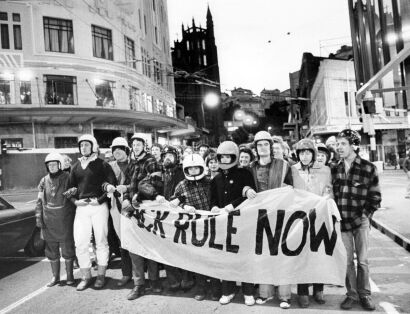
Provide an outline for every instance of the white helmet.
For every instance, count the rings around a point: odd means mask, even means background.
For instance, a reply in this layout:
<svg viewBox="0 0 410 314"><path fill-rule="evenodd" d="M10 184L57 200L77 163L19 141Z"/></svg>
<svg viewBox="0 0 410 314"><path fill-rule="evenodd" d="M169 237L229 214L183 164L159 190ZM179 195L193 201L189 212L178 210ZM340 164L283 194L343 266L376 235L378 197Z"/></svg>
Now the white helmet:
<svg viewBox="0 0 410 314"><path fill-rule="evenodd" d="M128 145L128 143L126 139L122 137L116 137L113 141L111 147L110 147L113 153L116 147L123 147L125 151L127 154L128 155L130 151L130 149Z"/></svg>
<svg viewBox="0 0 410 314"><path fill-rule="evenodd" d="M93 135L89 134L85 134L81 136L78 141L79 149L80 147L81 142L86 141L88 141L91 145L91 149L92 153L97 153L98 151L98 145L97 141ZM80 152L81 154L81 149Z"/></svg>
<svg viewBox="0 0 410 314"><path fill-rule="evenodd" d="M53 153L50 153L46 156L45 161L45 162L47 168L47 163L50 162L54 161L58 162L58 165L59 169L62 169L63 162L64 158L63 157L60 153L56 152L51 152ZM48 171L48 168L47 169Z"/></svg>
<svg viewBox="0 0 410 314"><path fill-rule="evenodd" d="M203 158L198 154L192 154L186 156L183 161L183 171L186 178L187 179L191 181L197 181L201 179L205 176L205 163ZM189 175L188 170L191 167L200 167L201 169L200 173L198 175L194 176Z"/></svg>
<svg viewBox="0 0 410 314"><path fill-rule="evenodd" d="M230 141L223 141L219 146L217 150L217 158L219 163L219 167L224 170L230 169L236 165L237 165L239 157L239 149L237 145L234 142ZM221 159L222 155L230 155L231 157L231 161L229 164L223 163L221 163Z"/></svg>
<svg viewBox="0 0 410 314"><path fill-rule="evenodd" d="M272 138L272 137L269 132L265 131L261 131L257 132L254 138L254 144L255 144L259 141L264 140L268 141L271 145L273 141Z"/></svg>

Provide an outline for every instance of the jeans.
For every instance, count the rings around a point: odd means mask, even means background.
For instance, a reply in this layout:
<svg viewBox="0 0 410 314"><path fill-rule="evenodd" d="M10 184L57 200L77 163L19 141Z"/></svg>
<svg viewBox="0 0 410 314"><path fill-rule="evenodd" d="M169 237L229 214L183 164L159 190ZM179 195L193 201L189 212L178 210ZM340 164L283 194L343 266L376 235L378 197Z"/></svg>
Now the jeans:
<svg viewBox="0 0 410 314"><path fill-rule="evenodd" d="M297 294L300 296L305 295L309 295L309 284L298 284L297 287ZM320 284L316 283L314 284L313 285L313 295L314 295L319 292L323 292L324 286L324 284Z"/></svg>
<svg viewBox="0 0 410 314"><path fill-rule="evenodd" d="M96 254L99 267L100 266L107 266L109 255L109 247L107 238L108 232L108 219L109 211L106 203L98 205L77 206L74 224L74 236L76 251L76 256L77 256L80 268L90 268L91 266L89 247L90 240L93 229L96 245Z"/></svg>
<svg viewBox="0 0 410 314"><path fill-rule="evenodd" d="M345 246L347 254L347 267L346 282L347 296L348 296L355 300L362 297L371 295L369 276L368 249L370 224L369 218L364 215L361 218L361 227L348 231L342 233L342 240ZM354 251L356 252L357 260L357 276L356 273L356 268L354 262Z"/></svg>
<svg viewBox="0 0 410 314"><path fill-rule="evenodd" d="M192 283L193 285L193 278L192 273L186 270L171 266L167 265L165 265L166 274L169 285L172 288L180 287L181 283L188 284Z"/></svg>
<svg viewBox="0 0 410 314"><path fill-rule="evenodd" d="M259 296L263 298L268 298L273 297L274 293L274 285L263 284L259 284ZM291 285L279 285L278 287L279 299L282 300L290 300L291 298Z"/></svg>
<svg viewBox="0 0 410 314"><path fill-rule="evenodd" d="M152 260L146 259L143 257L130 252L129 252L132 262L135 277L134 278L134 282L136 286L144 286L145 284L145 263L147 263L148 272L148 276L151 281L155 281L159 279L159 276L158 263Z"/></svg>
<svg viewBox="0 0 410 314"><path fill-rule="evenodd" d="M236 282L232 281L222 281L222 294L226 296L227 296L236 292L235 291ZM253 295L254 293L254 284L250 283L242 283L242 291L244 295Z"/></svg>

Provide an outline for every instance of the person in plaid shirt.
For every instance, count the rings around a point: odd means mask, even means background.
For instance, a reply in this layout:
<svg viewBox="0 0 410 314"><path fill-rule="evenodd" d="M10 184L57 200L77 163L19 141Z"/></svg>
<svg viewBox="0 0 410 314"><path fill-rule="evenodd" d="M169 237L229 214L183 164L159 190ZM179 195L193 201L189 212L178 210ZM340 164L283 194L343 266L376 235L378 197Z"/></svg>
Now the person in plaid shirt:
<svg viewBox="0 0 410 314"><path fill-rule="evenodd" d="M337 137L337 149L341 159L331 166L333 188L335 200L342 218L341 224L342 236L342 240L345 246L347 253L347 269L346 280L347 296L341 305L341 309L351 309L354 302L359 300L363 308L367 310L374 310L375 308L370 297L371 294L369 276L368 255L368 247L370 224L370 220L374 212L380 207L381 197L377 168L370 162L361 158L358 154L358 149L361 139L359 133L353 130L347 129L340 132ZM356 252L357 258L357 276L354 261L354 251Z"/></svg>
<svg viewBox="0 0 410 314"><path fill-rule="evenodd" d="M198 154L192 154L184 157L183 164L183 171L186 178L176 186L172 202L170 202L171 206L180 206L184 212L191 213L195 213L196 210L210 211L211 204L210 193L210 187L211 179L206 176L205 167L205 163L202 157ZM195 274L197 285L197 290L194 297L197 301L201 301L205 299L206 295L206 283L207 277L200 274ZM221 284L219 280L210 277L211 285L212 299L217 300L220 298Z"/></svg>

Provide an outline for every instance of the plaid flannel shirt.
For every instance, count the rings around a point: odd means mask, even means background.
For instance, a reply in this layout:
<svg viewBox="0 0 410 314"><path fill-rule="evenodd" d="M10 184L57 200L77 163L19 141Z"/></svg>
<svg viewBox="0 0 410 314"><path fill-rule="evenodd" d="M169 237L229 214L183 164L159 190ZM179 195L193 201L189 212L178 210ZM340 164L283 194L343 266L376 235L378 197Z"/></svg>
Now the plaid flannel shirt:
<svg viewBox="0 0 410 314"><path fill-rule="evenodd" d="M341 231L348 231L356 228L361 225L361 216L364 214L369 217L380 207L381 199L381 195L378 176L377 169L372 163L357 156L352 163L347 175L345 169L345 164L342 159L331 166L333 188L335 200L342 218L341 227Z"/></svg>
<svg viewBox="0 0 410 314"><path fill-rule="evenodd" d="M204 177L204 178L198 181L192 181L185 179L183 181L179 182L175 189L174 198L178 198L181 202L180 206L187 205L193 206L197 210L211 211L210 204L211 206L210 197L210 180L208 177Z"/></svg>

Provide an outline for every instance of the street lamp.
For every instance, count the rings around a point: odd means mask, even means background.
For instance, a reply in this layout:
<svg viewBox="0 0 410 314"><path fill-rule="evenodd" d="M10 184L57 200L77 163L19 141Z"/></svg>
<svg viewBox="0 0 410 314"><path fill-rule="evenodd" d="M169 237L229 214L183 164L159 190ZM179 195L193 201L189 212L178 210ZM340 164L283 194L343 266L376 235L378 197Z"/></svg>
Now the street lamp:
<svg viewBox="0 0 410 314"><path fill-rule="evenodd" d="M219 103L220 99L219 95L214 92L210 92L206 94L201 102L201 106L203 121L203 127L205 127L205 116L204 105L208 107L209 108L215 108Z"/></svg>

